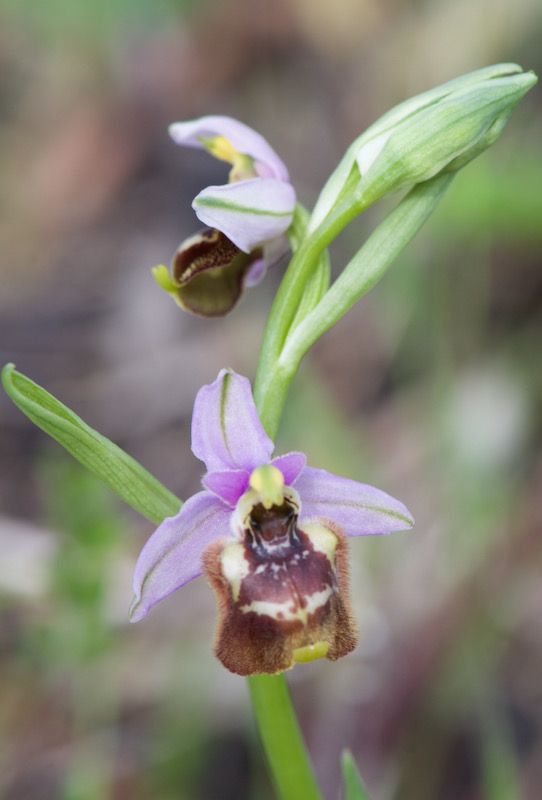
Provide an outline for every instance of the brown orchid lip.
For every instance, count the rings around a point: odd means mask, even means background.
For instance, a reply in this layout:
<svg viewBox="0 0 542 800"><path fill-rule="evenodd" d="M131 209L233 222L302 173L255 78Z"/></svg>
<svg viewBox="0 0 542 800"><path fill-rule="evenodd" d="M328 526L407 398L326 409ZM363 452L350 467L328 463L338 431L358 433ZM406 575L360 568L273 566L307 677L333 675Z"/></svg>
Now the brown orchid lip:
<svg viewBox="0 0 542 800"><path fill-rule="evenodd" d="M215 649L216 655L230 671L242 675L282 672L298 663L322 657L335 660L350 652L357 644L357 635L351 614L348 593L347 545L341 533L322 523L309 523L299 526L296 507L286 499L282 505L267 509L261 504L256 504L251 511L247 528L241 541L217 542L210 546L204 555L205 573L217 597L219 613Z"/></svg>
<svg viewBox="0 0 542 800"><path fill-rule="evenodd" d="M175 293L179 304L185 309L197 315L209 317L226 315L240 299L243 289L245 276L251 265L263 255L260 249L248 254L240 250L227 236L217 229L206 228L182 243L176 252L172 264L172 276L178 287Z"/></svg>
<svg viewBox="0 0 542 800"><path fill-rule="evenodd" d="M181 244L174 256L172 267L172 273L175 280L181 285L186 284L201 272L226 266L242 252L233 242L220 231L216 229L206 228L196 234Z"/></svg>

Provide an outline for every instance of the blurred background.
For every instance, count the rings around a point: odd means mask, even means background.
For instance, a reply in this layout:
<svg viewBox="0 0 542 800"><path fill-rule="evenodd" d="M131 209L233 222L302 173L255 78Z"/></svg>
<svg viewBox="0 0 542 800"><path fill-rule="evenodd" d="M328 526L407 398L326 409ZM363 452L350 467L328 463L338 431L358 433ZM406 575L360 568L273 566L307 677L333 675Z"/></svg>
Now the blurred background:
<svg viewBox="0 0 542 800"><path fill-rule="evenodd" d="M225 364L253 377L263 323L283 268L276 268L225 320L198 320L180 312L151 279L150 266L169 260L177 244L199 227L189 204L201 187L225 181L227 168L202 153L176 148L166 134L167 123L214 112L232 115L263 132L288 165L301 200L310 206L350 140L391 105L438 83L492 62L512 60L541 73L542 8L537 0L428 0L413 2L394 0L50 0L46 3L3 0L0 5L0 279L0 353L142 462L182 498L197 489L201 466L190 453L189 430L194 393ZM288 677L326 798L339 797L339 753L350 746L374 800L538 800L542 783L542 359L542 273L539 266L542 236L542 105L536 89L523 100L498 143L457 177L438 210L378 287L316 346L293 385L278 450L303 449L313 464L381 486L404 501L418 520L413 534L352 542L352 595L362 639L354 654L335 664L324 661L296 668ZM133 565L152 527L121 504L1 396L0 401L0 795L3 800L268 800L272 797L243 682L223 669L210 652L215 614L213 597L202 579L173 596L136 627L127 623ZM335 270L356 250L383 212L380 207L348 228L332 252Z"/></svg>

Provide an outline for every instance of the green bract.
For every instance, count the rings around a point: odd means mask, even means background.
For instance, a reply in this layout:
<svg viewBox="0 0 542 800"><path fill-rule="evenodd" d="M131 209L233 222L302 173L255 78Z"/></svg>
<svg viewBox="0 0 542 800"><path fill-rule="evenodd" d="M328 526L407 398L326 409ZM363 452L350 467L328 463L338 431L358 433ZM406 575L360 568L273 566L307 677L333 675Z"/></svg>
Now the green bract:
<svg viewBox="0 0 542 800"><path fill-rule="evenodd" d="M322 190L311 218L309 232L318 227L339 199L351 198L353 204L365 208L386 194L401 187L425 181L442 171L458 169L493 143L500 134L513 108L537 80L533 72L525 72L516 64L500 64L473 72L415 97L395 107L371 126L354 141Z"/></svg>

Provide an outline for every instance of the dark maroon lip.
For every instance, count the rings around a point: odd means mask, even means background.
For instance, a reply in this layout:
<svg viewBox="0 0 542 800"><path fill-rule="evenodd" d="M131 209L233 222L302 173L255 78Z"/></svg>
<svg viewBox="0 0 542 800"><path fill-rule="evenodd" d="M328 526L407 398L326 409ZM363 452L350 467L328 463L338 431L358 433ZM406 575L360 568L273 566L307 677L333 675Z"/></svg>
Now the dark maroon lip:
<svg viewBox="0 0 542 800"><path fill-rule="evenodd" d="M231 583L223 571L221 557L224 544L219 542L211 545L204 557L205 572L218 598L219 616L215 652L224 665L233 672L242 675L265 673L272 674L291 668L295 663L298 650L324 644L324 656L333 661L351 651L356 646L357 634L349 606L346 546L342 535L328 529L336 544L327 553L316 547L309 526L305 532L300 527L290 505L286 504L266 510L255 506L253 523L257 522L268 535L267 539L256 536L252 530L247 530L242 544L245 569L237 582Z"/></svg>
<svg viewBox="0 0 542 800"><path fill-rule="evenodd" d="M186 283L201 272L226 266L241 252L233 242L217 229L207 228L190 238L188 246L181 244L174 257L172 266L174 278L181 284Z"/></svg>
<svg viewBox="0 0 542 800"><path fill-rule="evenodd" d="M296 535L297 517L296 510L291 502L285 499L281 506L273 506L268 510L261 504L255 505L249 516L248 523L248 529L245 534L249 543L260 551L262 557L270 545L274 547L281 545L287 547L290 541Z"/></svg>

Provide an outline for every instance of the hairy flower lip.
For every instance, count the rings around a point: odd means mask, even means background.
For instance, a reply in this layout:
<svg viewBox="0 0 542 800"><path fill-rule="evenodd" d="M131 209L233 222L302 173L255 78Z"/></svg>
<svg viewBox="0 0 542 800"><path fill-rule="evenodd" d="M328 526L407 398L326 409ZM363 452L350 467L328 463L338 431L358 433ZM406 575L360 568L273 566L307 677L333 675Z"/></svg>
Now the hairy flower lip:
<svg viewBox="0 0 542 800"><path fill-rule="evenodd" d="M258 248L247 254L241 250L218 229L206 228L189 237L180 244L172 259L171 271L163 264L153 267L151 271L158 286L170 295L182 309L198 316L209 317L222 317L234 308L246 288L257 285L263 278L267 269L282 258L288 248L287 241L279 239Z"/></svg>
<svg viewBox="0 0 542 800"><path fill-rule="evenodd" d="M179 246L174 256L172 264L172 274L176 282L181 286L186 284L199 274L207 270L222 267L229 263L239 252L238 248L226 237L218 231L208 228L191 236Z"/></svg>
<svg viewBox="0 0 542 800"><path fill-rule="evenodd" d="M251 473L262 465L271 464L281 471L286 486L300 497L300 522L302 526L313 520L329 521L347 536L380 535L412 528L413 518L403 504L379 489L306 466L304 454L292 453L272 459L274 445L263 429L256 410L249 381L231 370L222 370L214 382L201 388L196 397L192 422L192 448L195 455L205 463L207 472L203 479L204 490L187 500L178 515L165 519L143 548L137 563L134 578L134 601L131 612L131 621L141 620L155 604L202 573L202 560L204 553L215 541L235 541L231 528L237 504L247 489Z"/></svg>
<svg viewBox="0 0 542 800"><path fill-rule="evenodd" d="M353 650L357 642L357 632L350 607L346 541L337 531L317 524L306 524L300 530L295 516L283 526L278 519L278 531L272 532L270 540L250 535L242 541L226 543L215 542L204 553L205 574L216 595L219 613L215 644L216 655L226 668L239 675L274 674L290 669L297 663L322 658L336 660Z"/></svg>
<svg viewBox="0 0 542 800"><path fill-rule="evenodd" d="M158 285L168 293L181 308L195 315L207 317L217 317L226 315L235 305L241 297L245 283L250 280L254 273L260 271L263 258L263 251L260 247L248 255L242 251L221 232L216 229L205 229L190 237L180 244L173 258L170 274L166 267L161 265L153 269L153 274Z"/></svg>

